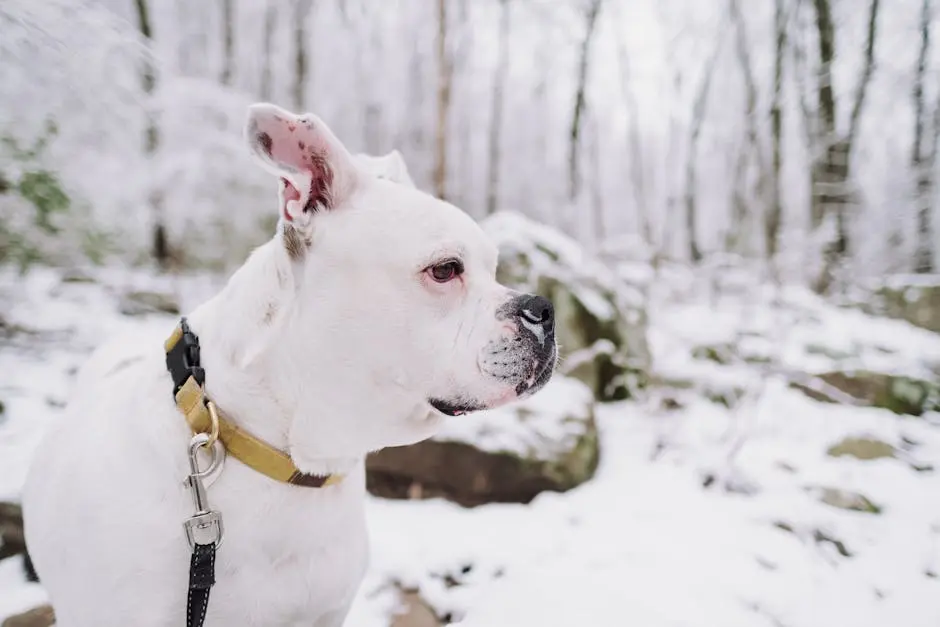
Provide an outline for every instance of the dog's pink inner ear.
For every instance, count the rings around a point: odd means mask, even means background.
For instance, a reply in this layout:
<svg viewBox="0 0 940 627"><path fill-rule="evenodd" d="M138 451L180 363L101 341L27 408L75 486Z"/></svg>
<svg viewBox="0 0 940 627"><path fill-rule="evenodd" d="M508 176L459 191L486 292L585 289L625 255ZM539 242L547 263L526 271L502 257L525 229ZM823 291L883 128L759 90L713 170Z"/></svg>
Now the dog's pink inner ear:
<svg viewBox="0 0 940 627"><path fill-rule="evenodd" d="M293 218L287 208L287 203L299 201L301 197L300 191L287 179L282 177L280 180L281 186L282 205L281 209L284 219L289 222L293 221Z"/></svg>
<svg viewBox="0 0 940 627"><path fill-rule="evenodd" d="M329 208L332 204L332 196L330 192L333 180L333 173L329 163L329 145L323 138L318 136L313 123L302 118L286 119L280 116L275 116L271 123L260 125L256 130L256 140L258 145L272 163L285 173L286 186L284 190L285 200L300 200L302 194L307 194L307 201L302 208L304 212L313 210L318 204Z"/></svg>

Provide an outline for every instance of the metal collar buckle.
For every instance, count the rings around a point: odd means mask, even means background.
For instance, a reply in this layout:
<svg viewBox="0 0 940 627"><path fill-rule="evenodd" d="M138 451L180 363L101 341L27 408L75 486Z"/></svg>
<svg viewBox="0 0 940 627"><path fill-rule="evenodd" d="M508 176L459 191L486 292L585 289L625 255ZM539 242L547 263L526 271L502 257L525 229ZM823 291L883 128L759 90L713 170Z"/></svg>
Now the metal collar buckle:
<svg viewBox="0 0 940 627"><path fill-rule="evenodd" d="M220 546L224 535L221 513L210 509L203 479L212 477L221 467L224 461L225 449L207 433L198 433L191 439L189 447L189 457L190 473L185 482L192 494L195 511L194 515L184 522L184 527L190 547L194 549L196 544ZM202 448L208 449L211 456L210 465L203 471L199 471L198 452Z"/></svg>

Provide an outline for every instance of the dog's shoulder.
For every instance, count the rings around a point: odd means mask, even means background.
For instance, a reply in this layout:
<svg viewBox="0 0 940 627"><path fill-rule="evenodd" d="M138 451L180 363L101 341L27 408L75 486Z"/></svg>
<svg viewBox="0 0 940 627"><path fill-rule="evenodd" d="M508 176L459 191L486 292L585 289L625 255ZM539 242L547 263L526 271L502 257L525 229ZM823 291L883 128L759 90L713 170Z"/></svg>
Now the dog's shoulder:
<svg viewBox="0 0 940 627"><path fill-rule="evenodd" d="M163 358L163 345L165 330L158 328L137 329L121 332L106 338L96 347L77 373L75 384L75 388L79 390L99 385L111 378L137 370L144 365L150 365Z"/></svg>

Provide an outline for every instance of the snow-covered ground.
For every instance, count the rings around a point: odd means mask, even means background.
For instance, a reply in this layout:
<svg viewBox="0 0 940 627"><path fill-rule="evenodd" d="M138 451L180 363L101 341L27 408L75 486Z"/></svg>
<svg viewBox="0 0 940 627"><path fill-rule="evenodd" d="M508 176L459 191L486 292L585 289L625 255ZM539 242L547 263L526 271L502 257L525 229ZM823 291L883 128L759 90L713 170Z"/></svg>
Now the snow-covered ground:
<svg viewBox="0 0 940 627"><path fill-rule="evenodd" d="M648 398L600 407L598 417L603 455L594 480L565 494L542 494L530 505L490 505L468 510L443 501L370 501L368 509L373 549L372 566L347 624L351 627L386 627L397 602L396 584L415 587L438 612L471 627L566 626L706 627L931 626L940 625L940 473L940 414L904 418L884 410L818 403L787 386L787 372L818 372L833 367L867 367L925 377L940 373L940 337L907 325L832 307L799 290L728 289L725 297L715 299L681 276L663 278L672 288L652 297L649 332L658 375L667 380L692 382L690 387L652 391ZM118 270L96 273L96 283L63 283L59 271L37 271L22 279L7 272L0 279L0 402L0 500L17 500L32 450L46 427L59 418L75 368L102 336L139 326L167 328L174 316L127 317L119 312L118 297L124 290L155 286L177 291L186 310L220 284L216 278L156 279ZM0 619L43 602L41 586L26 584L19 558L0 561ZM897 447L896 457L866 461L826 455L828 447L847 437L872 437ZM823 489L858 492L880 508L880 513L851 511L824 504L819 497ZM690 357L694 346L734 343L741 358L724 365ZM709 400L703 389L737 388L742 399L730 408Z"/></svg>

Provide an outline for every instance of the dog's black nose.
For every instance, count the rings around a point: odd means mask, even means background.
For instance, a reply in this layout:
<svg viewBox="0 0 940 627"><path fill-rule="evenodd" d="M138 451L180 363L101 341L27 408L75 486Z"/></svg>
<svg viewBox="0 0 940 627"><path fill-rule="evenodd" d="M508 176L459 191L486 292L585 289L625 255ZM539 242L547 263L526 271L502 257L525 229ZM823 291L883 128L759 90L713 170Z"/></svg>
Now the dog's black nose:
<svg viewBox="0 0 940 627"><path fill-rule="evenodd" d="M518 315L530 323L540 325L545 331L547 335L553 333L555 323L553 305L549 300L543 297L534 295L521 297L518 303Z"/></svg>

